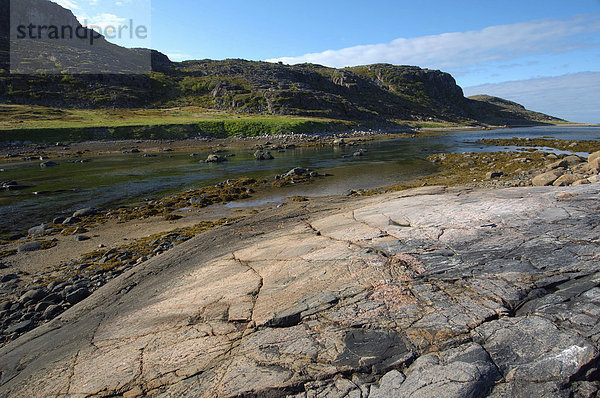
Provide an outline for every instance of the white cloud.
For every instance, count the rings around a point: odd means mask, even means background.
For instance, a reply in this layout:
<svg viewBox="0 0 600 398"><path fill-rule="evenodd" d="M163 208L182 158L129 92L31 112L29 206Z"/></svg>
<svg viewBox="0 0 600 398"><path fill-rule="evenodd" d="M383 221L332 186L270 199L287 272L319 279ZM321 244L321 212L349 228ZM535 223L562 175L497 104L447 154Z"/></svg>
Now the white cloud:
<svg viewBox="0 0 600 398"><path fill-rule="evenodd" d="M388 43L356 46L337 50L331 50L294 57L285 57L266 60L270 62L282 62L290 64L309 62L335 67L341 67L377 63L408 64L439 68L452 68L479 64L484 62L508 60L524 55L547 53L557 53L599 44L597 38L582 40L580 36L600 31L600 15L576 16L565 20L540 20L515 24L494 26L475 31L447 33L408 39L400 38Z"/></svg>
<svg viewBox="0 0 600 398"><path fill-rule="evenodd" d="M527 108L576 122L600 123L600 76L600 72L582 72L554 77L548 77L482 85L464 88L465 95L469 96L479 94L486 94L496 96L518 102Z"/></svg>
<svg viewBox="0 0 600 398"><path fill-rule="evenodd" d="M71 0L53 0L54 3L58 4L63 7L71 10L75 10L80 9L80 7L75 1Z"/></svg>

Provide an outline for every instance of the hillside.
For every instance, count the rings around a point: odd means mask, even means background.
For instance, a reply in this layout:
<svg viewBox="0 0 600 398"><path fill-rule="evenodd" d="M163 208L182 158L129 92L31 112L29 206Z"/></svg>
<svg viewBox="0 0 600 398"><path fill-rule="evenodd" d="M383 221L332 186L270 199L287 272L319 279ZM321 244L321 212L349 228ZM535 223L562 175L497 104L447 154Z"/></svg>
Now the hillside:
<svg viewBox="0 0 600 398"><path fill-rule="evenodd" d="M311 64L287 65L231 59L222 61L204 60L175 63L162 54L155 51L122 48L107 42L102 38L94 49L97 54L73 45L56 48L56 44L44 41L45 51L61 54L41 63L37 74L10 74L4 69L0 70L0 103L49 106L60 108L158 108L181 106L195 106L216 110L265 115L293 115L381 123L400 123L406 121L445 122L470 124L516 125L550 123L561 120L526 110L519 105L488 97L465 98L462 90L450 74L416 67L380 64L338 69ZM24 0L29 4L26 14L37 14L29 10L37 9L57 20L74 21L73 13L48 0ZM119 73L93 73L68 74L69 68L59 75L47 74L48 70L82 59L85 64L82 70L90 72L85 66L92 57L101 70L111 70L119 64ZM135 61L142 62L150 58L153 72L145 74L131 74L136 68Z"/></svg>
<svg viewBox="0 0 600 398"><path fill-rule="evenodd" d="M512 125L522 123L526 121L532 121L542 123L555 123L563 120L541 113L532 111L515 102L492 96L486 95L477 95L468 97L471 103L473 113L478 115L478 118L488 124L495 125L503 125L501 124Z"/></svg>

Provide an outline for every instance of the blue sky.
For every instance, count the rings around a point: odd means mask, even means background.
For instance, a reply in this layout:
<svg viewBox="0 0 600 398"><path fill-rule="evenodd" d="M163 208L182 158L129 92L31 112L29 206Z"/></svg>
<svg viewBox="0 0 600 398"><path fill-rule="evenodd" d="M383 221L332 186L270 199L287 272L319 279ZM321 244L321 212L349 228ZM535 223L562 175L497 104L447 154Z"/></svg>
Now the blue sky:
<svg viewBox="0 0 600 398"><path fill-rule="evenodd" d="M144 43L119 43L127 46L146 45L168 54L173 60L242 58L254 60L280 60L286 63L312 62L338 67L379 62L416 65L451 72L462 87L484 87L497 90L500 83L520 81L524 86L531 80L540 91L539 78L561 77L560 82L568 85L569 77L584 72L600 72L600 0L540 0L472 1L430 0L426 2L377 0L305 0L301 1L233 0L181 0L175 1L153 0L150 7L149 0L54 0L72 9L78 17L85 16L93 23L96 16L104 14L104 23L112 18L121 20L133 17L146 24L144 15L151 14L151 40ZM600 114L589 113L581 121L600 121ZM598 79L598 74L576 75L578 85L582 78ZM542 103L536 110L551 109ZM569 118L567 114L557 115Z"/></svg>

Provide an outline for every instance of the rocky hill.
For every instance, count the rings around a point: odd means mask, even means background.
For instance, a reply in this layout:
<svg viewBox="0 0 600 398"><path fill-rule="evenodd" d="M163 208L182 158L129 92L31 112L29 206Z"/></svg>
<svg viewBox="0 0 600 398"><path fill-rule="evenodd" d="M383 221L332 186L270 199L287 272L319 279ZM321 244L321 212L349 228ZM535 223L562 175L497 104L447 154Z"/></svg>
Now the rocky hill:
<svg viewBox="0 0 600 398"><path fill-rule="evenodd" d="M310 64L288 65L240 60L171 62L166 56L155 51L122 48L102 40L94 50L99 54L90 54L76 46L59 48L60 57L54 57L52 62L40 66L39 74L9 75L6 70L0 71L0 102L82 108L105 107L160 107L194 105L214 109L263 114L317 116L339 119L384 122L396 122L401 120L496 124L503 125L552 123L560 120L541 114L528 111L516 104L508 106L503 101L493 101L488 98L466 98L451 74L417 67L380 64L338 69ZM121 73L44 75L45 68L56 68L56 62L70 63L81 58L95 57L108 71L113 64L123 65ZM73 20L72 12L46 0L23 0L29 3L28 10L38 7L55 19ZM148 74L132 74L134 60L142 62L151 57L152 72ZM53 43L43 43L49 49Z"/></svg>

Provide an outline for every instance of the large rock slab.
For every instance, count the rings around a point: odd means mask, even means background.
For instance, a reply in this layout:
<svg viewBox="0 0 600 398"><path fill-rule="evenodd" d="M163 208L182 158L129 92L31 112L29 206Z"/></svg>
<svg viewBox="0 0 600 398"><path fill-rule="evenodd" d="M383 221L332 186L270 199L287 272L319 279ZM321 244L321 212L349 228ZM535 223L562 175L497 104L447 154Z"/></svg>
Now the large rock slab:
<svg viewBox="0 0 600 398"><path fill-rule="evenodd" d="M473 191L432 187L359 199L336 199L294 204L264 212L201 235L121 275L50 322L0 348L0 396L89 396L94 395L235 397L239 396L372 397L592 396L600 390L598 358L600 335L600 276L597 265L600 258L600 188L596 184L571 187L537 187L489 191Z"/></svg>

